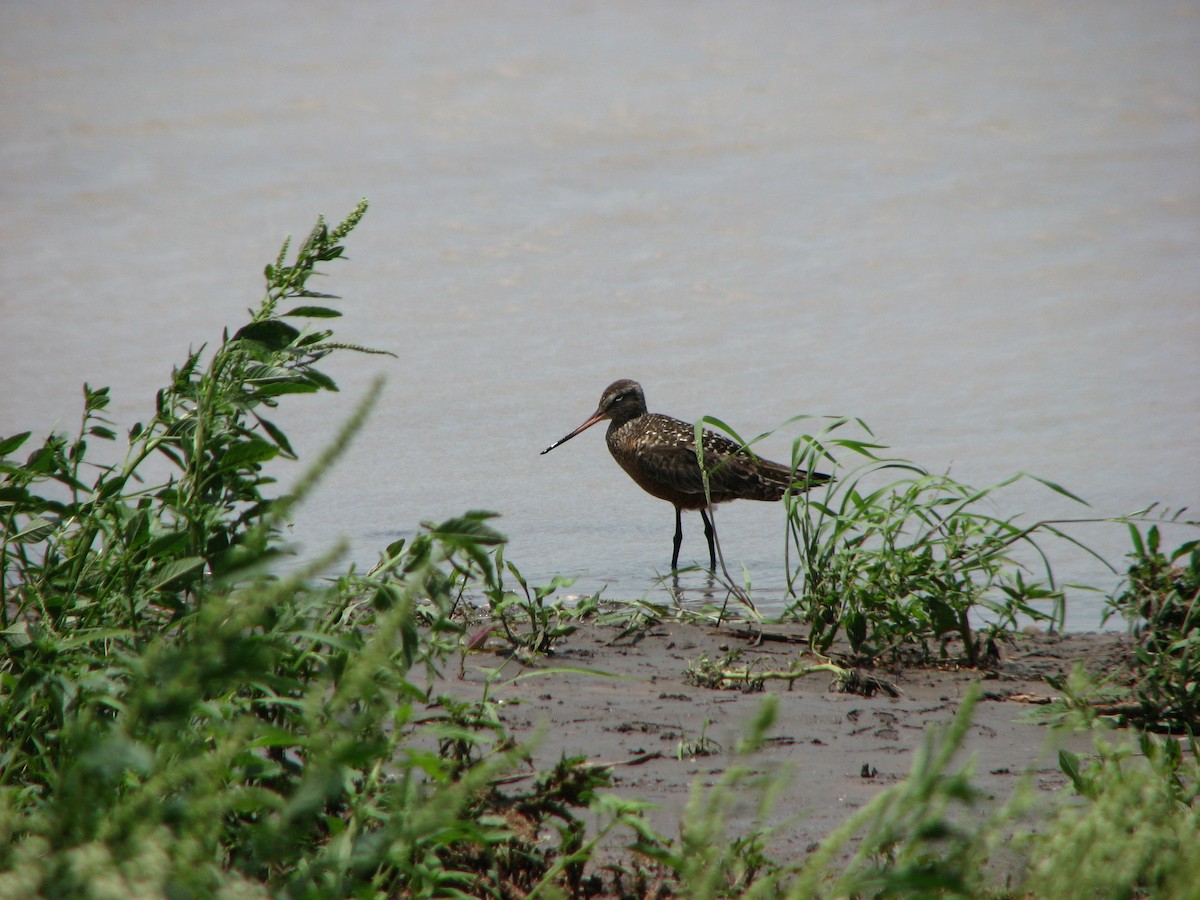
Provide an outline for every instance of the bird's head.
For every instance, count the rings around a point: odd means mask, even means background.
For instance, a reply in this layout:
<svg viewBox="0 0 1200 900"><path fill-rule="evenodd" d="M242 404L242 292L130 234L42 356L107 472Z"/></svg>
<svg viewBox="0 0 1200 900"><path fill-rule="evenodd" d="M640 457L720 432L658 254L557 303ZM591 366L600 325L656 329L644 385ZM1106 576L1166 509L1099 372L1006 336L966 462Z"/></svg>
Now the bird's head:
<svg viewBox="0 0 1200 900"><path fill-rule="evenodd" d="M627 379L621 379L608 386L603 393L595 413L574 430L542 451L543 455L592 426L606 419L621 423L631 420L645 413L646 407L644 396L641 386L637 382Z"/></svg>

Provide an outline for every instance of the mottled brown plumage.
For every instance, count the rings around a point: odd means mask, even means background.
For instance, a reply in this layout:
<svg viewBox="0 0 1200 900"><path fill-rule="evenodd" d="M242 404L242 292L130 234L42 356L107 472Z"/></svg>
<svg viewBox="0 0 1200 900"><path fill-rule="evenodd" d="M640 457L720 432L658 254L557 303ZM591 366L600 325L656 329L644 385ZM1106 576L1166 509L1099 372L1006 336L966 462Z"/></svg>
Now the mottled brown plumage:
<svg viewBox="0 0 1200 900"><path fill-rule="evenodd" d="M739 499L778 501L789 488L797 493L830 480L828 475L797 470L752 455L731 440L707 430L702 431L703 464L708 473L708 497L696 452L694 426L681 420L647 411L643 391L638 383L624 378L606 388L595 413L576 429L541 452L546 453L600 421L610 420L605 441L613 457L632 479L650 494L673 504L677 513L672 569L677 568L682 535L681 510L701 510L710 553L710 568L716 566L712 525L707 513L708 505Z"/></svg>

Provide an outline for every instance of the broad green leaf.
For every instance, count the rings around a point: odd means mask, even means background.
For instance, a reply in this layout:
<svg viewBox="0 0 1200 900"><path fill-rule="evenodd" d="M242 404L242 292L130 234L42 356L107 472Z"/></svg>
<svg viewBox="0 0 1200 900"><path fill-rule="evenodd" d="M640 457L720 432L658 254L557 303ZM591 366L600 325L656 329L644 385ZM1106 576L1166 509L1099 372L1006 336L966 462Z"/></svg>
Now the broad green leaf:
<svg viewBox="0 0 1200 900"><path fill-rule="evenodd" d="M176 551L186 546L189 537L185 531L175 531L156 536L147 543L144 550L146 557L150 559L159 559L173 556Z"/></svg>
<svg viewBox="0 0 1200 900"><path fill-rule="evenodd" d="M1170 558L1172 563L1175 563L1183 557L1192 553L1200 547L1200 540L1193 540L1184 543L1178 547L1172 553Z"/></svg>
<svg viewBox="0 0 1200 900"><path fill-rule="evenodd" d="M238 330L234 336L233 341L250 341L261 345L271 351L278 351L288 346L302 333L293 326L276 319L269 319L264 321L251 323Z"/></svg>
<svg viewBox="0 0 1200 900"><path fill-rule="evenodd" d="M458 544L467 543L478 543L488 545L504 543L506 539L502 534L485 524L486 520L497 517L496 513L485 511L470 511L464 515L448 519L437 525L425 523L432 535L444 541Z"/></svg>
<svg viewBox="0 0 1200 900"><path fill-rule="evenodd" d="M154 579L149 589L156 592L172 582L202 570L206 562L204 558L192 556L170 561L159 568L155 573Z"/></svg>
<svg viewBox="0 0 1200 900"><path fill-rule="evenodd" d="M28 431L10 436L0 440L0 456L6 455L20 448L29 437L31 432Z"/></svg>
<svg viewBox="0 0 1200 900"><path fill-rule="evenodd" d="M337 310L331 308L318 306L299 306L283 314L284 316L295 317L322 318L333 318L340 317L344 314ZM305 296L315 296L310 294L305 294Z"/></svg>
<svg viewBox="0 0 1200 900"><path fill-rule="evenodd" d="M337 392L338 388L335 382L329 377L315 369L308 369L305 373L305 377L318 387L333 392Z"/></svg>
<svg viewBox="0 0 1200 900"><path fill-rule="evenodd" d="M285 456L292 459L296 458L294 451L286 435L280 428L270 421L263 418L255 414L256 419L276 444Z"/></svg>
<svg viewBox="0 0 1200 900"><path fill-rule="evenodd" d="M1145 557L1145 546L1140 532L1136 525L1129 523L1128 528L1136 556L1141 557Z"/></svg>
<svg viewBox="0 0 1200 900"><path fill-rule="evenodd" d="M319 386L301 378L295 378L287 381L266 382L254 385L252 392L252 396L257 399L265 399L289 394L306 393L314 393L320 390Z"/></svg>
<svg viewBox="0 0 1200 900"><path fill-rule="evenodd" d="M1078 793L1084 796L1092 796L1091 787L1084 778L1080 769L1079 756L1067 750L1063 749L1058 753L1060 769L1069 777Z"/></svg>
<svg viewBox="0 0 1200 900"><path fill-rule="evenodd" d="M228 448L219 458L219 463L222 470L228 470L233 468L262 463L274 458L280 452L278 447L260 438L255 437L250 439L241 441Z"/></svg>
<svg viewBox="0 0 1200 900"><path fill-rule="evenodd" d="M0 504L12 504L29 499L29 493L27 489L19 487L0 487Z"/></svg>
<svg viewBox="0 0 1200 900"><path fill-rule="evenodd" d="M42 541L58 527L57 523L52 522L41 517L35 517L10 539L20 543L36 543Z"/></svg>

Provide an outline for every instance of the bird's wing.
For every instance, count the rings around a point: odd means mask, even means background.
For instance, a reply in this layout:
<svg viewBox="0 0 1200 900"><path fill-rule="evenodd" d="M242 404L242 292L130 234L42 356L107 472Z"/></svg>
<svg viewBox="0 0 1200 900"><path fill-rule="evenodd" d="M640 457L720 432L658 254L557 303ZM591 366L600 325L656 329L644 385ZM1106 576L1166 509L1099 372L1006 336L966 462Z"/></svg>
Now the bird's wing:
<svg viewBox="0 0 1200 900"><path fill-rule="evenodd" d="M703 494L704 488L703 481L693 448L683 444L674 444L669 446L655 445L640 448L637 455L640 467L646 478L653 483L684 494Z"/></svg>
<svg viewBox="0 0 1200 900"><path fill-rule="evenodd" d="M696 455L694 440L663 444L648 442L638 449L638 458L642 469L649 478L682 493L703 495L705 487ZM754 461L746 454L738 452L739 445L706 429L703 433L704 464L709 473L709 491L713 496L730 494L741 496L753 491L759 480L756 476Z"/></svg>

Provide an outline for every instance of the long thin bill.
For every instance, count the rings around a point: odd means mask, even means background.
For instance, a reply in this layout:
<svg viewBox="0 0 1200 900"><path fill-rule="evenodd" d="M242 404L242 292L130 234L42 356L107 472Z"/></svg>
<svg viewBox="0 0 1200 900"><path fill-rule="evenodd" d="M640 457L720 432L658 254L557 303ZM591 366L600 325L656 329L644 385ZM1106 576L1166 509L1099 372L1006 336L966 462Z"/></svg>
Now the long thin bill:
<svg viewBox="0 0 1200 900"><path fill-rule="evenodd" d="M596 424L604 419L604 416L598 412L577 428L559 440L553 443L538 455L543 455L547 453L576 436L588 428Z"/></svg>

